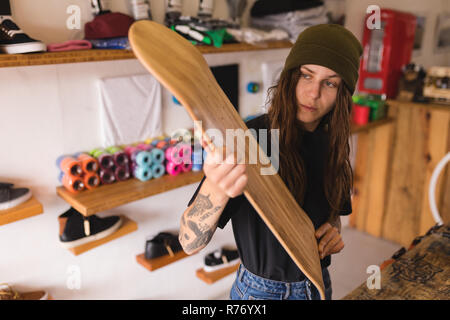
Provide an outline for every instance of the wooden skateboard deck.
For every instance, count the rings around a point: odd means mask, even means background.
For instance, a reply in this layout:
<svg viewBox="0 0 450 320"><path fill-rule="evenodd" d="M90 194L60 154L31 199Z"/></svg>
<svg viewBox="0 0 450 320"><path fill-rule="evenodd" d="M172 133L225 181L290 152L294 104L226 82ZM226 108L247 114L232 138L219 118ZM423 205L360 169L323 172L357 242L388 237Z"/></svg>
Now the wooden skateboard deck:
<svg viewBox="0 0 450 320"><path fill-rule="evenodd" d="M210 138L205 134L206 130L213 129L221 131L225 138L227 129L247 129L245 124L216 81L206 61L198 49L180 35L161 24L148 20L134 23L129 32L129 38L131 46L137 58L158 81L169 90L184 107L194 121L202 121L202 133L205 140L214 148ZM248 183L243 193L266 224L300 269L319 291L322 299L324 299L324 288L317 241L314 235L314 227L310 219L300 207L278 174L268 175L261 175L262 164L270 161L263 152L262 159L258 164L247 164ZM249 142L237 147L245 148L245 155L248 156ZM250 135L249 139L259 147L254 137Z"/></svg>

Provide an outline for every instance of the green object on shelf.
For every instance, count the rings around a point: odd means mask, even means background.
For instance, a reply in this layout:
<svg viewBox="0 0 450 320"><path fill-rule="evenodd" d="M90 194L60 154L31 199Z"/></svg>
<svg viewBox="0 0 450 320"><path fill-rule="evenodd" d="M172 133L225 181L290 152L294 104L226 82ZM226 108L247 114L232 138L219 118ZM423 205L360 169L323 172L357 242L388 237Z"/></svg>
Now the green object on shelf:
<svg viewBox="0 0 450 320"><path fill-rule="evenodd" d="M208 30L207 29L206 34L212 39L214 47L220 48L222 46L226 33L226 29L219 29L215 30Z"/></svg>
<svg viewBox="0 0 450 320"><path fill-rule="evenodd" d="M368 96L360 95L356 95L352 97L353 103L364 106L370 107L369 121L374 121L382 119L386 116L386 102L381 96L377 95L366 95Z"/></svg>
<svg viewBox="0 0 450 320"><path fill-rule="evenodd" d="M116 146L113 146L106 148L105 151L111 154L113 154L117 152L121 152L122 150L122 149Z"/></svg>
<svg viewBox="0 0 450 320"><path fill-rule="evenodd" d="M97 158L102 154L106 152L102 149L100 148L96 148L92 150L89 153L89 155L94 157Z"/></svg>

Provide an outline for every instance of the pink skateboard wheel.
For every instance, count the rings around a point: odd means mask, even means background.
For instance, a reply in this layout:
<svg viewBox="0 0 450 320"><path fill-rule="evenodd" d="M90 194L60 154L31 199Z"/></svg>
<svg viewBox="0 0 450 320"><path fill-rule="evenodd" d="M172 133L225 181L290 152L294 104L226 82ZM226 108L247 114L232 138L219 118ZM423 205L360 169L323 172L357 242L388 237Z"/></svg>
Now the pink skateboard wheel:
<svg viewBox="0 0 450 320"><path fill-rule="evenodd" d="M177 164L174 163L169 161L166 165L166 170L170 175L175 176L179 174L182 170L181 165Z"/></svg>
<svg viewBox="0 0 450 320"><path fill-rule="evenodd" d="M182 143L180 143L173 146L168 147L165 152L166 159L176 164L189 163L191 163L192 149L190 145Z"/></svg>
<svg viewBox="0 0 450 320"><path fill-rule="evenodd" d="M188 163L185 163L181 165L181 168L183 172L188 172L192 170L192 165L193 167L192 163L186 164Z"/></svg>

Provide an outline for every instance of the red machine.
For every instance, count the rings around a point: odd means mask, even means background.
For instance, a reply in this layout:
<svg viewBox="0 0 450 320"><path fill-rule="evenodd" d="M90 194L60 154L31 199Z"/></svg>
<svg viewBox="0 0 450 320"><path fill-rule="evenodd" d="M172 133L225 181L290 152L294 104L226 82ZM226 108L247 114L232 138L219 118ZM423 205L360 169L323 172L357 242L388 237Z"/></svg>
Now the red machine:
<svg viewBox="0 0 450 320"><path fill-rule="evenodd" d="M381 28L372 30L367 27L367 20L373 14L369 14L365 17L363 40L363 54L360 69L360 74L358 88L360 92L383 95L385 95L389 98L395 98L397 94L398 82L402 73L402 67L410 62L414 41L416 22L416 17L412 14L396 11L389 9L380 9L381 23Z"/></svg>

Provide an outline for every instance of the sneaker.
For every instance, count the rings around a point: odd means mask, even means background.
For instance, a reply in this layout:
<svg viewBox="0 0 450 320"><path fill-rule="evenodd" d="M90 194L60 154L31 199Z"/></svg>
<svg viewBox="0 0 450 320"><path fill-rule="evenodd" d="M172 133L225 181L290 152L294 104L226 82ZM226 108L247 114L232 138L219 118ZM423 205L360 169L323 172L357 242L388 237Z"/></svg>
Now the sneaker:
<svg viewBox="0 0 450 320"><path fill-rule="evenodd" d="M146 241L145 250L145 259L152 259L167 255L173 256L175 252L176 253L182 250L182 247L178 239L178 235L173 234L166 232L162 232L154 237Z"/></svg>
<svg viewBox="0 0 450 320"><path fill-rule="evenodd" d="M0 211L9 209L15 207L28 200L31 196L31 191L27 188L12 188L13 184L7 183L0 183Z"/></svg>
<svg viewBox="0 0 450 320"><path fill-rule="evenodd" d="M42 42L31 38L20 29L12 20L8 18L2 20L0 16L0 53L14 54L36 52L46 51L46 45Z"/></svg>
<svg viewBox="0 0 450 320"><path fill-rule="evenodd" d="M44 291L38 291L32 292L20 293L7 284L0 284L0 300L48 300L48 293Z"/></svg>
<svg viewBox="0 0 450 320"><path fill-rule="evenodd" d="M72 207L71 208L59 216L58 218L60 229L59 237L61 244L64 248L71 248L104 238L115 232L122 224L122 219L118 216L112 216L103 218L93 215L86 217Z"/></svg>
<svg viewBox="0 0 450 320"><path fill-rule="evenodd" d="M237 250L233 248L225 248L225 247L214 251L205 256L204 261L204 271L210 272L225 268L230 266L235 265L240 262L239 255Z"/></svg>

